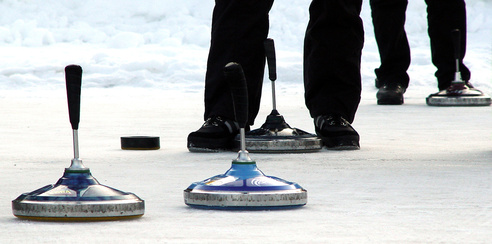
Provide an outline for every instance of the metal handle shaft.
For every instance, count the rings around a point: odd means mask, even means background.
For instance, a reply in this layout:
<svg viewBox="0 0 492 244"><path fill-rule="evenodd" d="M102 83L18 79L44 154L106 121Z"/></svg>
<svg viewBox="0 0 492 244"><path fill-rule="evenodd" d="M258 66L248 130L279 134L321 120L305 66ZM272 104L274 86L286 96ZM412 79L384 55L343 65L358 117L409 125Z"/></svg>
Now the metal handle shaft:
<svg viewBox="0 0 492 244"><path fill-rule="evenodd" d="M67 169L74 171L81 170L87 170L87 169L79 158L78 130L80 119L80 103L81 91L82 69L79 65L70 65L65 67L65 71L66 85L68 105L69 114L69 118L73 132L73 138L74 158L71 162L71 166Z"/></svg>
<svg viewBox="0 0 492 244"><path fill-rule="evenodd" d="M456 65L455 78L453 82L454 83L465 83L462 80L460 69L460 61L461 57L460 52L461 38L461 34L459 29L456 29L451 32L454 49L455 65Z"/></svg>
<svg viewBox="0 0 492 244"><path fill-rule="evenodd" d="M231 62L226 65L224 69L225 77L230 86L233 99L233 103L236 120L240 127L240 135L241 149L236 160L233 161L233 164L245 164L254 164L255 162L249 158L249 154L246 150L245 139L245 128L247 123L248 117L248 93L246 79L241 65L237 63Z"/></svg>

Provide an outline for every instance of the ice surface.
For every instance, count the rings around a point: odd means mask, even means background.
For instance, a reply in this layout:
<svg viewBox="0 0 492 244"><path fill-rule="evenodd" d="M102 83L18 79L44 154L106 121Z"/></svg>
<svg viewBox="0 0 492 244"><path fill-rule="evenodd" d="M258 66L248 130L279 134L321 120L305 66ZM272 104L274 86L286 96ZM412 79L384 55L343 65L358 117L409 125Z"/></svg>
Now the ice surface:
<svg viewBox="0 0 492 244"><path fill-rule="evenodd" d="M237 154L233 152L205 154L187 152L186 136L202 124L204 78L213 1L194 0L180 1L169 0L45 1L8 1L0 1L0 167L1 176L0 213L0 243L212 243L281 242L306 243L488 243L492 238L492 116L490 107L430 107L425 105L425 96L436 91L435 69L431 62L424 1L410 1L407 16L407 31L412 50L411 81L403 106L376 106L373 69L378 66L379 58L372 30L368 1L364 2L363 17L366 34L362 60L363 95L354 126L361 135L361 151L324 151L308 154L252 154L262 172L298 183L308 190L308 204L301 209L290 211L233 212L195 210L184 205L182 192L189 184L225 172ZM84 67L80 131L80 157L100 183L134 193L146 201L146 214L139 220L95 223L50 223L19 220L12 215L10 202L19 195L56 182L73 157L71 131L68 119L63 68L72 62ZM271 36L276 42L278 63L277 107L290 125L311 132L314 128L303 100L302 71L302 45L310 0L282 0L276 1L271 12ZM487 93L492 94L492 1L470 0L468 6L468 48L465 62L472 70L472 83ZM122 151L118 138L130 135L160 136L161 149L156 151ZM271 110L270 88L265 86L262 107L255 126L260 126Z"/></svg>

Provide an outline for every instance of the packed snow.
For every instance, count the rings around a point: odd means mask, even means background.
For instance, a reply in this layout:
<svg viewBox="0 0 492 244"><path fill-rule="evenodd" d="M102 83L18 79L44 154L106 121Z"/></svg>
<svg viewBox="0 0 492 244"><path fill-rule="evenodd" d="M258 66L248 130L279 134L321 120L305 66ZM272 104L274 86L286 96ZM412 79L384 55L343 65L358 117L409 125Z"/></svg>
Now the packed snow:
<svg viewBox="0 0 492 244"><path fill-rule="evenodd" d="M364 1L362 15L365 31L365 43L362 60L363 95L354 125L361 136L361 151L323 151L306 154L250 154L265 173L296 182L308 190L308 205L297 210L269 211L214 211L193 209L184 205L182 191L192 183L226 171L236 152L202 154L187 152L186 136L202 124L204 78L209 44L211 15L215 1L192 0L180 1L165 0L45 1L0 0L0 168L2 189L0 196L0 243L213 243L267 243L488 243L492 238L492 116L490 107L430 107L425 104L425 96L437 91L427 33L425 0L409 2L406 28L412 51L412 63L409 70L411 81L402 106L376 106L373 70L379 65L379 56L374 38L368 1ZM71 131L67 114L64 66L78 63L83 69L81 122L79 131L81 158L100 183L134 193L146 201L146 213L141 219L127 221L76 223L57 223L20 220L12 216L11 201L21 194L56 182L73 157ZM282 0L275 2L270 15L270 37L275 39L278 66L277 107L291 125L311 132L315 130L303 100L302 65L302 48L310 0ZM490 95L492 90L492 0L468 0L468 46L465 61L472 73L471 83ZM161 149L153 151L125 151L120 149L119 137L128 135L152 135L161 137ZM271 109L271 91L266 78L262 106L254 127L259 127Z"/></svg>

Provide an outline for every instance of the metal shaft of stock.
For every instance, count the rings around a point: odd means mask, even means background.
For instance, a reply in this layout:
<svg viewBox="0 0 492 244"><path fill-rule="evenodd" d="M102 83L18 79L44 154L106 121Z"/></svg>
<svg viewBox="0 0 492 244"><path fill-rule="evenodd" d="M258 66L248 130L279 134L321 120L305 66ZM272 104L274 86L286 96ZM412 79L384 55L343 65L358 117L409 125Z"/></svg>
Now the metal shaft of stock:
<svg viewBox="0 0 492 244"><path fill-rule="evenodd" d="M460 69L460 47L461 43L460 36L460 30L458 29L456 29L451 32L454 49L455 64L456 66L455 78L454 81L458 83L464 82L462 80Z"/></svg>
<svg viewBox="0 0 492 244"><path fill-rule="evenodd" d="M245 140L245 129L248 119L248 95L246 79L241 65L237 63L232 62L227 64L224 68L224 74L226 79L230 86L233 100L233 103L236 120L239 125L240 129L241 151L243 155L246 151ZM239 157L242 157L241 152Z"/></svg>
<svg viewBox="0 0 492 244"><path fill-rule="evenodd" d="M80 120L80 105L81 91L82 69L79 65L70 65L65 67L65 72L67 95L69 115L69 118L73 132L73 138L74 158L70 167L70 169L85 169L79 157L78 129Z"/></svg>

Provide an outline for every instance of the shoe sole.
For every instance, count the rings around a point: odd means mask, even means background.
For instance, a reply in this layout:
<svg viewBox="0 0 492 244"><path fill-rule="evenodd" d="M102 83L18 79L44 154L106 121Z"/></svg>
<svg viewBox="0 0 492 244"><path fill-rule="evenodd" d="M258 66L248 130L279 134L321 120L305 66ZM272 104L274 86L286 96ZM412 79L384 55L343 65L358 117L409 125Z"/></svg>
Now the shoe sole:
<svg viewBox="0 0 492 244"><path fill-rule="evenodd" d="M329 150L359 150L360 146L359 141L360 137L356 135L351 135L349 136L327 137L320 136L323 141L325 147Z"/></svg>
<svg viewBox="0 0 492 244"><path fill-rule="evenodd" d="M386 99L378 99L377 104L380 105L402 105L404 103L403 98L388 98Z"/></svg>

